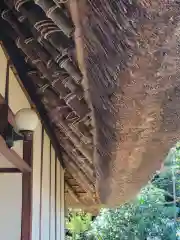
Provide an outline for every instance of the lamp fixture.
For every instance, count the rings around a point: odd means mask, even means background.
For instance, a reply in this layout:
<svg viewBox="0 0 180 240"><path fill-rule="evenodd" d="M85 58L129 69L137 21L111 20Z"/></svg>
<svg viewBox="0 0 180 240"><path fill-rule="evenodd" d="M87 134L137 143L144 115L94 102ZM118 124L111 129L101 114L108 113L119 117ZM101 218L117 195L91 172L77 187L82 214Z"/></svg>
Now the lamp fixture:
<svg viewBox="0 0 180 240"><path fill-rule="evenodd" d="M29 131L34 131L36 128L38 124L38 117L36 113L33 109L28 108L25 108L21 109L16 113L15 118L16 127L18 132Z"/></svg>
<svg viewBox="0 0 180 240"><path fill-rule="evenodd" d="M9 148L13 147L15 141L22 140L24 140L26 136L26 133L31 132L33 132L36 128L38 124L38 117L36 113L33 109L27 108L23 108L18 111L15 116L15 127L13 127L9 122L6 126L6 128L4 132L3 137L5 139L6 143Z"/></svg>

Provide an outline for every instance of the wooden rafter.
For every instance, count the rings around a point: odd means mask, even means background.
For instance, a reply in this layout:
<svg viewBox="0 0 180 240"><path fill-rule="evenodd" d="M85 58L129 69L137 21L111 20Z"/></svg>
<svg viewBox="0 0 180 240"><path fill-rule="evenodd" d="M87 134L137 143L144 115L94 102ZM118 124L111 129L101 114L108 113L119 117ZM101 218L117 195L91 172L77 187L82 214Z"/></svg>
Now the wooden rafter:
<svg viewBox="0 0 180 240"><path fill-rule="evenodd" d="M73 190L72 188L66 180L65 186L68 192L74 200L78 203L80 202L80 201L77 195Z"/></svg>
<svg viewBox="0 0 180 240"><path fill-rule="evenodd" d="M13 149L9 149L7 146L5 141L1 135L0 136L0 153L10 162L15 166L15 168L19 169L22 172L31 172L31 168L28 163L25 162Z"/></svg>

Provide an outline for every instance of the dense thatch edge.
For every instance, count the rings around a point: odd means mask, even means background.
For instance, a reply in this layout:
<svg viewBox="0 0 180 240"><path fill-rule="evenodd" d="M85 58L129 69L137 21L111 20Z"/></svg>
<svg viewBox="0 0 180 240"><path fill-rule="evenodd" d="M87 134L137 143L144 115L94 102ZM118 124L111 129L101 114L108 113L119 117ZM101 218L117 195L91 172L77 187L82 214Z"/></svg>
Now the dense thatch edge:
<svg viewBox="0 0 180 240"><path fill-rule="evenodd" d="M101 115L94 109L94 114L96 132L94 136L95 151L94 162L96 171L97 191L100 195L101 201L109 205L116 205L130 199L151 177L154 171L158 169L169 148L178 139L178 134L167 133L165 129L164 120L169 117L164 115L167 107L171 112L171 107L166 105L166 92L176 88L178 85L178 81L166 80L166 88L158 88L158 77L152 78L152 84L144 79L138 83L140 88L144 83L149 89L149 95L152 99L147 100L153 109L152 94L157 88L157 108L153 110L155 117L153 121L155 125L147 128L149 132L149 141L153 145L152 150L149 146L149 142L142 138L142 143L145 153L142 148L139 155L134 152L136 143L129 144L129 151L134 153L135 160L129 158L126 146L126 138L133 139L133 134L129 136L129 131L125 125L122 132L114 127L117 123L117 118L122 119L124 113L115 111L123 104L123 98L127 104L128 102L125 98L129 87L130 98L136 93L133 90L133 79L138 84L136 75L140 74L141 68L139 72L134 67L138 61L141 67L140 57L144 63L146 69L153 72L162 71L160 66L162 61L168 62L161 54L166 47L171 49L174 39L178 22L179 9L179 5L174 2L150 1L117 1L112 3L112 1L82 1L74 0L70 1L71 11L77 31L76 44L82 53L80 60L87 78L90 82L89 89L89 98L94 107L98 107L98 102ZM96 96L96 88L106 90L102 84L108 83L97 84L98 80L103 81L102 76L106 79L108 73L116 86L112 93L112 101L108 102L107 98L104 102L110 114L102 111L103 101ZM109 25L116 19L115 25L118 24L128 29L128 22L132 15L133 25L129 27L132 34L130 38L126 38L126 33L120 35L112 28L105 26L104 22ZM147 59L153 59L154 56L154 62L159 61L157 66L150 70L147 68L148 64ZM102 134L102 126L110 127L109 136ZM124 49L121 48L118 53L118 38L125 42ZM108 43L108 36L112 41L116 41L115 48ZM119 64L122 58L120 50L125 52L125 61ZM132 129L134 126L135 134L139 134L136 124L132 122ZM134 172L131 172L130 161L134 161ZM144 92L140 92L135 104L138 110L138 98L139 96L143 96ZM154 158L152 164L146 162L151 160L150 153ZM107 71L107 67L111 69L114 76ZM113 38L111 35L114 30L117 36ZM106 121L106 124L101 120L102 115ZM107 88L107 94L111 93L111 89ZM112 143L104 143L108 138ZM126 123L134 119L125 119ZM128 53L131 60L126 59ZM164 79L168 78L168 70ZM163 106L163 111L157 110ZM144 71L144 78L148 76ZM118 84L120 76L122 81ZM118 98L122 99L118 104ZM116 137L111 135L117 133ZM157 156L154 155L158 149ZM149 53L146 52L149 46ZM129 108L133 113L129 103ZM151 116L147 114L147 119ZM112 119L114 114L116 119ZM114 13L114 19L111 18ZM103 51L106 52L103 57ZM119 9L116 5L120 5ZM125 50L128 45L127 52ZM99 68L101 72L97 72ZM173 73L175 77L176 71ZM153 131L157 131L155 135Z"/></svg>

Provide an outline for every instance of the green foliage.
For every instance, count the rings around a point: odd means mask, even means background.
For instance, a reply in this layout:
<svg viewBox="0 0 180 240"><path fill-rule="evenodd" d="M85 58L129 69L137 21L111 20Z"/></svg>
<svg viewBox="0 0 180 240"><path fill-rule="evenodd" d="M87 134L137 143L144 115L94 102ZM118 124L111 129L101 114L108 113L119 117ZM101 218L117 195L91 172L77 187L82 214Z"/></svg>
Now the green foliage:
<svg viewBox="0 0 180 240"><path fill-rule="evenodd" d="M83 233L90 229L91 223L91 215L80 210L78 211L70 211L70 215L66 220L66 226L70 231L72 234L72 240L84 239L83 238Z"/></svg>
<svg viewBox="0 0 180 240"><path fill-rule="evenodd" d="M159 239L168 240L176 240L173 220L173 207L164 207L165 200L162 192L150 184L148 187L144 188L139 196L132 203L126 204L121 207L114 210L108 209L103 209L100 214L92 225L91 235L98 232L103 240L113 240L117 239L126 240L143 240L148 238L155 239L158 235ZM96 234L94 234L94 239L96 239Z"/></svg>
<svg viewBox="0 0 180 240"><path fill-rule="evenodd" d="M117 209L102 209L99 215L94 222L90 221L91 217L87 213L87 218L82 216L82 212L73 214L68 224L68 226L71 230L73 234L73 239L86 240L156 240L174 240L179 238L175 235L179 232L180 226L176 220L178 212L179 205L175 203L174 199L180 199L180 143L178 143L175 148L171 149L164 163L165 168L163 172L159 173L157 178L147 185L135 199L130 203L125 204ZM169 196L171 202L166 202Z"/></svg>

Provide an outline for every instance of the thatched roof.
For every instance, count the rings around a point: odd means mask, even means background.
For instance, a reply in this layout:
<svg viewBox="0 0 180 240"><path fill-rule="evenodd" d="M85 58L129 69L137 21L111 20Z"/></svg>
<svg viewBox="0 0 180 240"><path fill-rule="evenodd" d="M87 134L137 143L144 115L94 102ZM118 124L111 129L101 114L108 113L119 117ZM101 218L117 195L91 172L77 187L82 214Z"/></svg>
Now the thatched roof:
<svg viewBox="0 0 180 240"><path fill-rule="evenodd" d="M65 174L67 200L72 206L74 202L93 205L95 201L95 180L94 169L92 161L93 152L92 135L91 114L87 102L84 97L84 91L81 84L83 77L78 67L75 55L75 45L73 39L74 26L70 17L68 9L64 4L57 4L52 1L36 1L36 3L32 1L4 1L7 3L2 6L2 18L8 23L5 34L14 41L20 53L27 65L26 72L32 84L36 89L36 94L40 96L41 102L44 104L48 118L51 123L51 130L55 133L58 140L64 165L66 169Z"/></svg>
<svg viewBox="0 0 180 240"><path fill-rule="evenodd" d="M169 70L164 74L161 64L163 60L165 65L168 61L164 52L171 50L173 53L175 45L170 37L174 35L177 26L179 11L178 3L168 1L168 6L163 1L107 0L69 0L67 4L57 0L5 0L1 7L2 17L7 23L4 35L15 43L19 53L26 63L26 74L30 82L29 86L33 85L36 93L46 110L45 115L41 114L42 118L46 115L59 146L66 171L65 176L67 201L72 205L98 206L100 204L116 205L129 199L146 183L153 173L159 166L170 145L176 141L180 130L176 116L171 114L173 105L178 101L174 92L179 83L176 77L170 78ZM177 125L175 134L170 127L175 121ZM171 121L167 127L166 122L171 115ZM171 68L176 64L171 60ZM169 96L172 101L168 102Z"/></svg>

